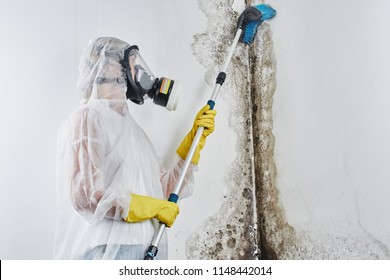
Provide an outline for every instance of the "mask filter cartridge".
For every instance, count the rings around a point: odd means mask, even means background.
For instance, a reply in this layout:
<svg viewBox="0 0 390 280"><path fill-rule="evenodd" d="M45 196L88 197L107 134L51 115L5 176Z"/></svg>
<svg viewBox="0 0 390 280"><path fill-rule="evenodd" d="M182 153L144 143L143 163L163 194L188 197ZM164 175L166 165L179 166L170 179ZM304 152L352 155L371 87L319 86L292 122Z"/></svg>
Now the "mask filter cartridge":
<svg viewBox="0 0 390 280"><path fill-rule="evenodd" d="M156 88L153 98L153 102L158 105L165 107L168 111L176 110L178 104L181 85L179 81L175 81L168 78L163 77L163 78L158 79Z"/></svg>

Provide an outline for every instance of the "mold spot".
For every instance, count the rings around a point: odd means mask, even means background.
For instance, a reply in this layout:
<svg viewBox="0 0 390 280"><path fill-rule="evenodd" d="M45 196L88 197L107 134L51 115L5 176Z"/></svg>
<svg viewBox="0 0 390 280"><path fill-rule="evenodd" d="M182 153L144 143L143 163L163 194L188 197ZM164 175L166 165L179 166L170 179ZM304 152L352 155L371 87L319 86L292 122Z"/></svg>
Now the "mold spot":
<svg viewBox="0 0 390 280"><path fill-rule="evenodd" d="M217 242L215 247L216 249L215 248L216 252L219 252L223 250L223 246L222 243L218 242Z"/></svg>
<svg viewBox="0 0 390 280"><path fill-rule="evenodd" d="M229 248L234 248L236 244L236 239L234 238L230 238L229 240L228 238L227 245Z"/></svg>
<svg viewBox="0 0 390 280"><path fill-rule="evenodd" d="M252 199L253 195L251 190L249 188L245 188L242 193L242 196L246 199Z"/></svg>

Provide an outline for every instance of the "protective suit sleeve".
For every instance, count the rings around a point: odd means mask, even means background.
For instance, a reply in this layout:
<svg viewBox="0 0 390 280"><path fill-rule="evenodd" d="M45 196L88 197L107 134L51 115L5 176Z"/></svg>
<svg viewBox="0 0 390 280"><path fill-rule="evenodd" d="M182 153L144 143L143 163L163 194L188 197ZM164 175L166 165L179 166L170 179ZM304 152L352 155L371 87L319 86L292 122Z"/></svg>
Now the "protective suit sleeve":
<svg viewBox="0 0 390 280"><path fill-rule="evenodd" d="M173 191L177 181L182 172L182 168L184 164L184 160L178 156L176 162L171 169L165 169L161 164L160 175L161 183L163 188L163 192L167 200L169 196ZM192 163L190 163L189 167L185 176L183 184L179 194L181 200L188 197L191 196L194 190L194 171L197 171L197 167Z"/></svg>
<svg viewBox="0 0 390 280"><path fill-rule="evenodd" d="M114 189L105 187L105 181L103 169L105 150L103 136L99 122L98 114L94 114L92 109L81 110L70 119L67 138L69 139L65 145L62 165L64 166L65 172L65 185L69 190L70 198L75 209L87 219L91 223L97 220L101 220L105 218L115 219L120 220L120 213L129 207L130 198L126 197Z"/></svg>

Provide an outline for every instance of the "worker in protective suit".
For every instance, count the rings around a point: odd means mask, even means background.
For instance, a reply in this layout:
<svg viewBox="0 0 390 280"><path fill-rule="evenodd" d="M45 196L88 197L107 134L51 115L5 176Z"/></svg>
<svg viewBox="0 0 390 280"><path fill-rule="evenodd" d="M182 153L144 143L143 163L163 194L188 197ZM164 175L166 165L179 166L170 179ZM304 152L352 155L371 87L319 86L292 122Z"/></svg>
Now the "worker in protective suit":
<svg viewBox="0 0 390 280"><path fill-rule="evenodd" d="M78 85L81 98L81 105L75 109L58 131L58 170L57 174L59 215L55 244L55 259L143 259L146 251L160 222L171 227L179 211L177 204L167 201L167 197L172 192L198 127L202 125L205 129L189 168L180 197L187 197L192 193L194 168L197 164L207 136L214 131L214 119L216 112L207 105L201 109L195 118L193 127L183 140L177 150L178 158L176 163L169 171L163 167L148 137L131 116L127 102L130 100L138 104L143 104L144 98L150 97L157 104L173 110L177 104L177 99L174 95L175 81L164 78L155 78L144 62L137 46L132 46L116 38L100 38L90 43L80 61L80 75ZM165 232L159 244L159 253L157 259L167 259L167 240ZM141 72L148 72L144 78L136 77Z"/></svg>

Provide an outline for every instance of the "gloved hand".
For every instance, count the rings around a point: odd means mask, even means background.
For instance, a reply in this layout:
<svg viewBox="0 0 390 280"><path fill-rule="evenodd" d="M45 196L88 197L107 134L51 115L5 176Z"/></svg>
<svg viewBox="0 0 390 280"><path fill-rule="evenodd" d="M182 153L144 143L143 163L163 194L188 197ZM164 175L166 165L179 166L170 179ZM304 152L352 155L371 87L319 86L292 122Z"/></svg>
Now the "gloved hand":
<svg viewBox="0 0 390 280"><path fill-rule="evenodd" d="M176 152L181 158L185 160L189 151L194 138L199 127L204 127L203 132L197 147L191 162L195 164L198 164L200 156L200 153L204 146L206 141L206 137L210 135L214 131L215 127L214 120L216 114L216 110L210 110L210 106L206 105L200 110L196 116L193 126L191 130L185 137L182 141L178 148Z"/></svg>
<svg viewBox="0 0 390 280"><path fill-rule="evenodd" d="M129 223L136 222L140 222L148 219L155 218L166 225L168 227L172 226L179 212L179 208L176 203L165 200L155 198L147 196L132 194L131 197L130 209L128 215L124 220Z"/></svg>

